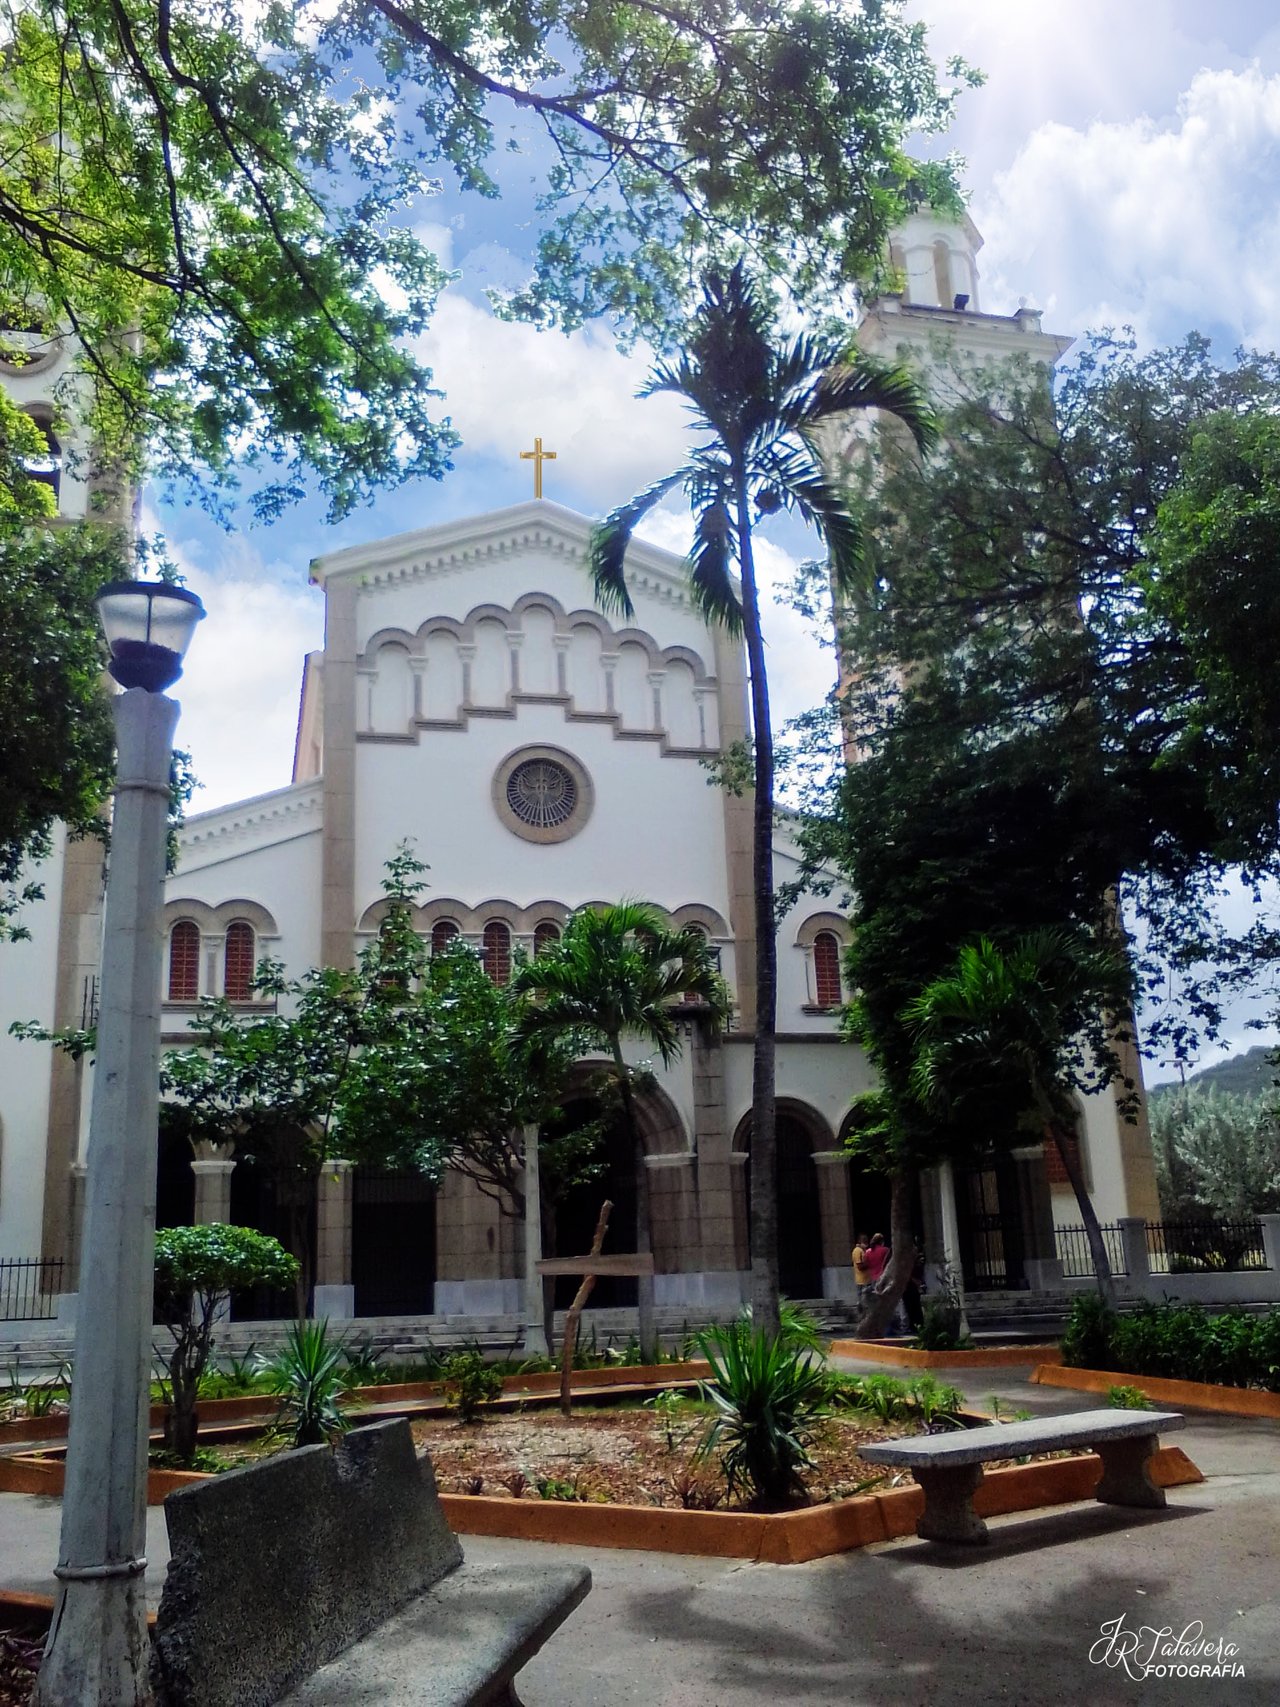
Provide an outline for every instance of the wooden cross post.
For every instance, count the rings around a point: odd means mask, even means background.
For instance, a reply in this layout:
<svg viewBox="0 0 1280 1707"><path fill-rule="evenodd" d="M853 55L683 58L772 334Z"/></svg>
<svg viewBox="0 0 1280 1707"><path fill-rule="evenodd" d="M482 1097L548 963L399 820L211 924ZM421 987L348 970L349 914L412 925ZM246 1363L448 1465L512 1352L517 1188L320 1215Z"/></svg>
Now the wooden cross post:
<svg viewBox="0 0 1280 1707"><path fill-rule="evenodd" d="M613 1205L607 1199L602 1206L589 1253L583 1257L549 1258L536 1263L539 1275L573 1275L583 1277L566 1316L563 1337L560 1400L561 1411L567 1418L571 1413L570 1389L579 1318L597 1278L601 1276L633 1276L652 1275L654 1268L652 1253L601 1255L601 1249Z"/></svg>

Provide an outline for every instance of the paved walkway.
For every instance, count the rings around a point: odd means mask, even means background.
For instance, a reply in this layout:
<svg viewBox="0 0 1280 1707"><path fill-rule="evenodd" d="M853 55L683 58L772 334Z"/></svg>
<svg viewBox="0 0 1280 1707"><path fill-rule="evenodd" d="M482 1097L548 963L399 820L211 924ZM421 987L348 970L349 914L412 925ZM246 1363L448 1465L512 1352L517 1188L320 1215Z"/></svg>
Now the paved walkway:
<svg viewBox="0 0 1280 1707"><path fill-rule="evenodd" d="M991 1520L991 1546L962 1555L910 1539L799 1566L775 1567L606 1550L572 1550L591 1565L596 1585L587 1602L520 1677L525 1707L986 1707L987 1702L1023 1707L1113 1707L1197 1707L1208 1702L1268 1707L1280 1700L1280 1423L1199 1415L1176 1440L1212 1480L1170 1492L1167 1511L1141 1514L1092 1504ZM1205 1637L1236 1643L1245 1679L1132 1679L1088 1660L1104 1623L1122 1616L1128 1629L1203 1623ZM0 1494L0 1583L46 1593L57 1545L58 1501ZM1011 1405L1045 1414L1090 1407L1093 1397L1026 1384L1023 1370L968 1371L954 1383L977 1401L996 1393ZM531 1543L466 1538L467 1557L479 1561L547 1561L563 1551ZM167 1553L161 1513L153 1509L149 1525L149 1588L157 1594Z"/></svg>

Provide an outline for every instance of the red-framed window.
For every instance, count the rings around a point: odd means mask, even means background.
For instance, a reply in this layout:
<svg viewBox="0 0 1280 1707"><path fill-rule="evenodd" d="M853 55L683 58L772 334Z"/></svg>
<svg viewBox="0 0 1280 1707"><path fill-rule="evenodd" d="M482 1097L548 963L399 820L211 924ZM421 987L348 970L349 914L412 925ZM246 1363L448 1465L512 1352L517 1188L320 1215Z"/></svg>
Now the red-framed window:
<svg viewBox="0 0 1280 1707"><path fill-rule="evenodd" d="M255 961L255 936L252 926L245 920L235 920L229 924L225 938L223 992L226 999L233 1001L246 1001L251 998Z"/></svg>
<svg viewBox="0 0 1280 1707"><path fill-rule="evenodd" d="M430 950L433 957L441 952L457 939L460 930L456 923L450 920L440 920L433 926L431 934Z"/></svg>
<svg viewBox="0 0 1280 1707"><path fill-rule="evenodd" d="M485 972L496 985L504 986L509 982L511 971L511 934L507 925L500 921L492 920L485 925L482 940L482 959Z"/></svg>
<svg viewBox="0 0 1280 1707"><path fill-rule="evenodd" d="M178 920L171 929L169 943L168 995L169 1001L195 1001L199 994L200 933L196 924L189 920Z"/></svg>
<svg viewBox="0 0 1280 1707"><path fill-rule="evenodd" d="M840 967L840 944L834 933L825 931L817 934L813 946L813 956L815 999L816 1005L823 1008L838 1007L842 1001L842 993Z"/></svg>
<svg viewBox="0 0 1280 1707"><path fill-rule="evenodd" d="M545 920L538 923L534 933L533 946L535 959L558 944L561 938L561 928L553 921Z"/></svg>

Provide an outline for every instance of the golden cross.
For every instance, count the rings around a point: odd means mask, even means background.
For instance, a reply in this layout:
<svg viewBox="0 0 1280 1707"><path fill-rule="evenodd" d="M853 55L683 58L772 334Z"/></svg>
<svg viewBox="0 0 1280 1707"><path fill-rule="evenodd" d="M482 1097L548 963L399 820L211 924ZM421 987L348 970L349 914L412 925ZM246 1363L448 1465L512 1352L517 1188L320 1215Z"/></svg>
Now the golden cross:
<svg viewBox="0 0 1280 1707"><path fill-rule="evenodd" d="M539 435L535 439L534 450L520 453L521 460L532 460L534 464L534 496L538 499L543 497L542 482L542 463L546 460L556 460L557 453L543 451L542 440Z"/></svg>

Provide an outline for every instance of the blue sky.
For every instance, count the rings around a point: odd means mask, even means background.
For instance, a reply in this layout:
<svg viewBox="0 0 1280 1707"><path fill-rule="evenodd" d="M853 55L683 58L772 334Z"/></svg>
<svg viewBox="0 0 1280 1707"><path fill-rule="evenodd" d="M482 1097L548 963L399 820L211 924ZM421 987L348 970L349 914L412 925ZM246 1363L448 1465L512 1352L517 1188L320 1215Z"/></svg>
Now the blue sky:
<svg viewBox="0 0 1280 1707"><path fill-rule="evenodd" d="M1046 328L1070 334L1094 325L1130 323L1145 343L1170 342L1194 326L1229 348L1240 342L1280 346L1280 16L1261 0L1048 0L928 0L910 10L929 24L935 59L959 52L988 73L987 86L966 96L947 144L964 155L971 212L986 241L980 258L983 308L1007 313L1023 298L1044 310ZM547 468L546 495L591 514L600 514L679 460L684 440L680 410L669 400L635 401L647 359L617 354L604 327L566 337L498 323L486 311L484 287L517 283L534 235L526 165L509 155L502 169L514 194L498 204L448 194L424 203L414 217L462 278L445 296L423 348L464 441L451 476L387 493L337 526L326 526L320 505L303 503L273 526L222 531L197 511L148 494L148 525L161 527L208 611L186 670L181 734L205 783L198 810L288 782L302 654L320 642L320 603L307 584L307 561L323 551L513 503L531 494L531 467L518 458L538 433L559 458ZM830 665L791 611L769 611L775 705L780 721L809 707ZM806 548L802 536L782 525L765 541L762 569L780 580ZM688 531L676 508L655 517L651 538L682 549Z"/></svg>

